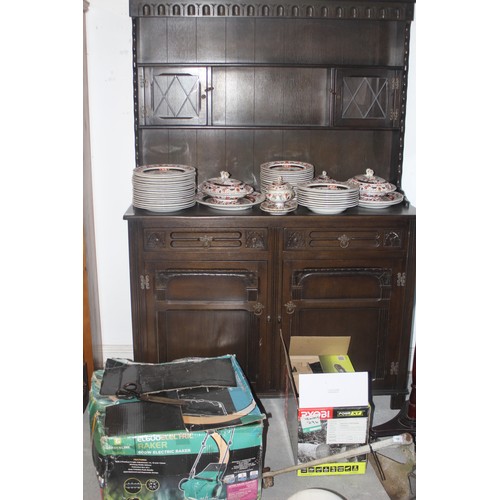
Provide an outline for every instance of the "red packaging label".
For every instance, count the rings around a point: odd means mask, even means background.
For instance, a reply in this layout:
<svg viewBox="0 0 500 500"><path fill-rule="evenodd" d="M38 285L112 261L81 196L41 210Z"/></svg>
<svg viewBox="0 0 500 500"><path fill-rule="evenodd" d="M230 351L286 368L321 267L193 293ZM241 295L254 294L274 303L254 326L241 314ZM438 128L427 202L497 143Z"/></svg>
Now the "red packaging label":
<svg viewBox="0 0 500 500"><path fill-rule="evenodd" d="M322 420L327 420L333 418L333 408L299 408L298 415L299 419L306 417L311 417L318 418Z"/></svg>

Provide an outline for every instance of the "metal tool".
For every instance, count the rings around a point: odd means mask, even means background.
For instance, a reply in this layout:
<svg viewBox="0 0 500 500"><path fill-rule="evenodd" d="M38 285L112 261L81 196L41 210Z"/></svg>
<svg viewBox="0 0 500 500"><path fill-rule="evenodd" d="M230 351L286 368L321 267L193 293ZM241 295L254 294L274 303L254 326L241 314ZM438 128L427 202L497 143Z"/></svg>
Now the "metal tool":
<svg viewBox="0 0 500 500"><path fill-rule="evenodd" d="M188 401L182 400L180 399L170 398L149 393L142 393L140 392L136 383L131 382L124 385L124 386L117 390L115 394L117 398L126 400L137 399L148 402L173 405L180 406L184 406L188 404Z"/></svg>
<svg viewBox="0 0 500 500"><path fill-rule="evenodd" d="M369 453L384 448L391 446L409 445L413 443L412 435L408 433L404 433L384 440L377 441L373 443L365 445L340 453L332 455L319 459L278 470L274 471L266 470L267 468L263 471L263 487L266 488L274 485L274 476L281 474L295 471L310 466L319 465L328 462L333 462L342 460L360 455Z"/></svg>

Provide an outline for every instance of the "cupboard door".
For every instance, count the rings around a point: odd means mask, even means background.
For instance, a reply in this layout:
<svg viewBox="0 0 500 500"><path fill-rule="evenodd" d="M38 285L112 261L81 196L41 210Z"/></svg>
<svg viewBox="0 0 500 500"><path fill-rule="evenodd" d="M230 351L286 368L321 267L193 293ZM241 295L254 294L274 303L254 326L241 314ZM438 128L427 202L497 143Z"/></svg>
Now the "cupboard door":
<svg viewBox="0 0 500 500"><path fill-rule="evenodd" d="M282 318L284 335L288 336L351 336L349 354L356 371L368 371L371 377L373 390L395 388L399 353L403 288L397 283L404 272L402 260L381 260L371 262L361 261L325 261L320 263L313 261L289 261L284 264L284 298Z"/></svg>
<svg viewBox="0 0 500 500"><path fill-rule="evenodd" d="M226 126L327 126L329 119L329 71L325 68L267 67L213 67L213 125Z"/></svg>
<svg viewBox="0 0 500 500"><path fill-rule="evenodd" d="M138 69L139 103L139 125L206 125L208 117L210 87L209 82L209 74L206 67L143 67Z"/></svg>
<svg viewBox="0 0 500 500"><path fill-rule="evenodd" d="M401 92L402 72L398 70L384 69L370 69L353 68L349 69L335 69L334 113L333 122L335 126L347 126L369 128L397 128L399 125L401 109L400 100Z"/></svg>
<svg viewBox="0 0 500 500"><path fill-rule="evenodd" d="M267 263L259 262L233 263L229 262L191 263L187 266L153 263L146 266L150 285L146 293L147 322L146 331L150 341L151 354L148 358L157 362L164 362L187 357L210 357L234 353L251 383L257 388L265 388L268 375L265 360L261 355L265 340L265 311L267 307L266 284Z"/></svg>

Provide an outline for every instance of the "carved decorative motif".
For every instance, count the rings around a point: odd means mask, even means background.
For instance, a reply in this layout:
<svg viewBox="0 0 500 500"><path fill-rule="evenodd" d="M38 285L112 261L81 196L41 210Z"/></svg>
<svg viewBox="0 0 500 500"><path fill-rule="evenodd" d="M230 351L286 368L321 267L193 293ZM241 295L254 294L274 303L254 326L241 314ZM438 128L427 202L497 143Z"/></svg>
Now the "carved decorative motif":
<svg viewBox="0 0 500 500"><path fill-rule="evenodd" d="M399 233L394 231L390 231L390 232L384 234L384 246L395 247L401 247L401 237Z"/></svg>
<svg viewBox="0 0 500 500"><path fill-rule="evenodd" d="M162 231L145 231L145 244L146 250L150 250L158 248L166 248L166 233Z"/></svg>
<svg viewBox="0 0 500 500"><path fill-rule="evenodd" d="M246 248L261 249L265 249L265 234L261 231L249 231L246 235Z"/></svg>
<svg viewBox="0 0 500 500"><path fill-rule="evenodd" d="M286 249L290 249L305 248L306 246L306 239L304 233L299 231L295 231L291 233L290 233L287 239L286 244Z"/></svg>
<svg viewBox="0 0 500 500"><path fill-rule="evenodd" d="M378 280L381 291L381 298L387 298L385 294L390 294L391 283L392 279L392 273L391 269L381 268L325 268L311 269L307 268L302 270L294 272L292 279L293 295L296 299L300 297L300 290L302 286L302 282L310 276L321 274L335 276L354 276L359 275L372 276Z"/></svg>
<svg viewBox="0 0 500 500"><path fill-rule="evenodd" d="M145 2L141 0L130 0L130 17L137 17L241 17L273 17L296 18L329 18L333 19L398 21L413 20L413 1L387 2L381 2L376 5L369 1L352 1L346 0L333 2L329 0L310 0L306 3L277 0L268 0L264 3L251 3L234 1L222 3L213 3L207 0L189 3L182 3L173 1L158 3Z"/></svg>
<svg viewBox="0 0 500 500"><path fill-rule="evenodd" d="M156 282L155 289L160 290L166 289L170 280L180 277L185 277L189 276L202 278L204 276L220 276L229 277L231 276L242 280L246 289L249 291L258 291L258 278L257 273L251 271L229 270L222 269L209 271L199 270L164 270L156 272L155 281Z"/></svg>

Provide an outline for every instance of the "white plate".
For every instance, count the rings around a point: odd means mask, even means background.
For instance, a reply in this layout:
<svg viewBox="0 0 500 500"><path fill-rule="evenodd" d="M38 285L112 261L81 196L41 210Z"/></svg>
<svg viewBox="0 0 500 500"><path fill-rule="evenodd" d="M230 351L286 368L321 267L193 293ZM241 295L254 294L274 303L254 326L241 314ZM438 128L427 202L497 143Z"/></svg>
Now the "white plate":
<svg viewBox="0 0 500 500"><path fill-rule="evenodd" d="M403 201L403 194L396 192L392 192L382 196L370 197L374 200L369 200L364 197L359 199L359 206L364 208L377 209L381 209L386 208L390 206L398 204Z"/></svg>
<svg viewBox="0 0 500 500"><path fill-rule="evenodd" d="M320 208L306 207L310 210L315 213L320 214L326 214L330 215L337 214L344 212L348 207L332 208L334 207L326 208Z"/></svg>
<svg viewBox="0 0 500 500"><path fill-rule="evenodd" d="M236 211L248 209L257 204L262 203L265 199L265 195L262 194L256 191L242 198L239 198L235 204L231 204L225 205L217 203L214 203L213 198L202 193L198 193L195 198L199 204L205 205L218 210L231 211Z"/></svg>
<svg viewBox="0 0 500 500"><path fill-rule="evenodd" d="M298 203L294 200L290 200L286 202L282 208L276 206L276 204L266 200L260 205L260 209L273 215L283 215L288 213L297 209Z"/></svg>
<svg viewBox="0 0 500 500"><path fill-rule="evenodd" d="M195 200L187 204L180 206L165 206L159 205L159 206L147 204L144 205L133 202L133 207L144 209L152 212L165 213L173 212L189 208L195 205Z"/></svg>

